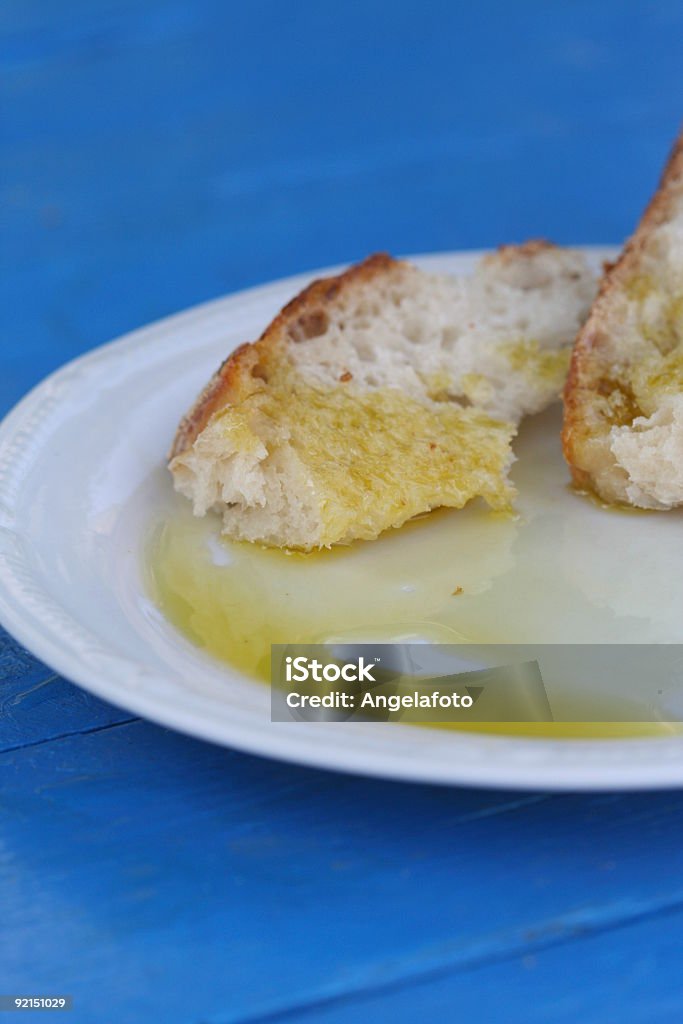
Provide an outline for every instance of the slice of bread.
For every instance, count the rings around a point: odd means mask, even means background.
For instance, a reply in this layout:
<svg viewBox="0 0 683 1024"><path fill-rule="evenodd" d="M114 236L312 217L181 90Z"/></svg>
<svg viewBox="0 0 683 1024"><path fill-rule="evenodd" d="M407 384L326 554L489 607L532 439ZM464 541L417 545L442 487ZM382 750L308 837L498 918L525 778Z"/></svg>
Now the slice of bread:
<svg viewBox="0 0 683 1024"><path fill-rule="evenodd" d="M474 275L458 278L430 274L383 254L373 256L337 277L316 281L285 307L256 343L242 346L226 360L180 425L169 458L176 489L193 500L195 515L215 509L223 514L224 532L234 538L306 550L375 536L437 506L461 507L479 495L495 510L509 507L514 491L506 476L512 460L510 443L521 416L541 409L560 394L572 342L594 295L594 279L581 255L539 241L506 247L482 260Z"/></svg>
<svg viewBox="0 0 683 1024"><path fill-rule="evenodd" d="M563 448L577 486L595 493L607 503L626 504L649 509L669 509L683 504L683 139L681 135L666 166L662 180L637 229L615 264L606 268L598 296L576 342L564 396L565 410Z"/></svg>

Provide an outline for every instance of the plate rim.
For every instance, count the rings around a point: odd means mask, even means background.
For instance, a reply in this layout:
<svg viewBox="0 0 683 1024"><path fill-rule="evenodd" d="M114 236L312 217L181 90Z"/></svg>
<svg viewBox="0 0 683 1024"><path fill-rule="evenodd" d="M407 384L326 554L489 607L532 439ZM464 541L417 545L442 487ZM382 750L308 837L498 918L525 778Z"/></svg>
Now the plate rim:
<svg viewBox="0 0 683 1024"><path fill-rule="evenodd" d="M28 391L0 421L0 623L25 647L59 674L100 698L182 733L254 754L323 769L403 781L513 789L549 790L632 790L683 786L683 737L568 740L449 732L447 741L432 745L453 751L452 764L438 758L418 763L378 744L371 760L349 758L349 744L320 742L333 729L334 735L349 725L241 721L227 728L225 720L214 720L208 710L212 702L204 697L190 707L155 702L154 694L121 686L101 668L96 670L73 635L68 643L35 617L28 604L16 601L16 580L12 578L13 508L21 491L21 480L50 437L49 429L34 433L34 419L44 426L68 383L79 386L95 366L126 355L132 346L140 353L142 342L150 345L228 312L231 306L267 300L270 293L299 289L314 278L340 272L340 265L300 273L234 292L191 307L127 333L89 351L57 368ZM490 249L433 252L405 257L428 268L444 262L472 262ZM25 598L33 585L38 606L59 605L33 576L26 580ZM598 260L614 258L616 246L572 246ZM353 729L376 736L381 723L354 724ZM497 752L494 758L472 756L492 749ZM305 732L316 741L299 742ZM428 731L411 726L411 733ZM232 670L237 679L247 678Z"/></svg>

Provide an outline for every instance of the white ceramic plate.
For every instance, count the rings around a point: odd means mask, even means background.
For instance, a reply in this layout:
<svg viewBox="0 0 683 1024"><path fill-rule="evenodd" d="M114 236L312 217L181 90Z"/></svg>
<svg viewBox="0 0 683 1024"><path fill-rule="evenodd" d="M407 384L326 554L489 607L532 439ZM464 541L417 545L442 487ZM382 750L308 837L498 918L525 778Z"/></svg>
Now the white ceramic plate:
<svg viewBox="0 0 683 1024"><path fill-rule="evenodd" d="M198 650L166 621L150 598L144 582L142 551L152 519L164 515L174 500L163 458L178 418L221 359L238 344L257 335L282 304L315 275L308 274L230 296L147 327L103 347L62 368L33 390L0 425L0 620L23 643L58 672L104 699L178 730L236 748L304 764L399 779L529 788L643 788L683 784L683 738L561 741L435 731L392 724L270 723L268 690ZM628 587L589 555L581 565L580 538L597 534L601 548L636 543L643 554L639 572L650 576L644 640L670 639L672 607L681 609L681 570L671 564L673 530L680 530L681 521L662 517L614 518L606 528L603 511L556 487L552 512L567 543L558 544L558 571L573 573L574 607L563 607L562 616L585 615L586 601L629 626ZM462 252L417 258L426 269L467 273L479 254ZM587 249L596 266L613 252L603 249Z"/></svg>

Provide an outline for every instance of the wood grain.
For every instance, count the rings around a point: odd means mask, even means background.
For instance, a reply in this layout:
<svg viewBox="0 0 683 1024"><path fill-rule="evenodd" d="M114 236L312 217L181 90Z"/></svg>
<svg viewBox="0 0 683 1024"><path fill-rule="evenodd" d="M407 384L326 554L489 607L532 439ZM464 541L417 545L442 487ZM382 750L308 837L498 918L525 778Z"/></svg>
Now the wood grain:
<svg viewBox="0 0 683 1024"><path fill-rule="evenodd" d="M683 844L683 794L543 797L392 784L315 772L239 755L137 721L1 755L0 766L5 784L2 935L6 984L77 992L83 1020L97 1019L97 999L107 992L110 1019L216 1020L241 1021L339 1004L388 999L420 1000L423 986L509 962L511 972L521 956L548 957L557 945L569 956L590 936L605 935L605 948L629 928L651 930L654 918L663 921L658 967L674 971L674 946L669 929L679 924L683 898L680 850ZM618 968L603 983L615 994L622 983Z"/></svg>
<svg viewBox="0 0 683 1024"><path fill-rule="evenodd" d="M76 735L134 719L130 713L101 702L58 676L31 655L0 628L0 753L71 735Z"/></svg>

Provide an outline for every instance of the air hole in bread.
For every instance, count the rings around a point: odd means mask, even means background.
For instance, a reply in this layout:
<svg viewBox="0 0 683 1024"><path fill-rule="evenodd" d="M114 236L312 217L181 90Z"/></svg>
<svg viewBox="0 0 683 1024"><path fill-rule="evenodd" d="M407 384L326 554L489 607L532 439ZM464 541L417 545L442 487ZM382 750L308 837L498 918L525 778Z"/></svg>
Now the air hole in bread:
<svg viewBox="0 0 683 1024"><path fill-rule="evenodd" d="M443 329L441 337L441 342L442 348L447 349L447 350L453 348L458 339L460 333L458 329L452 326L448 326Z"/></svg>
<svg viewBox="0 0 683 1024"><path fill-rule="evenodd" d="M420 344L424 339L423 329L421 324L417 322L407 323L404 329L404 334L408 341L414 344Z"/></svg>
<svg viewBox="0 0 683 1024"><path fill-rule="evenodd" d="M328 330L329 324L329 319L327 313L322 310L315 310L300 317L289 327L289 336L293 342L298 343L322 336Z"/></svg>
<svg viewBox="0 0 683 1024"><path fill-rule="evenodd" d="M370 363L375 361L375 353L370 341L358 339L355 344L356 353L361 362L365 362Z"/></svg>

